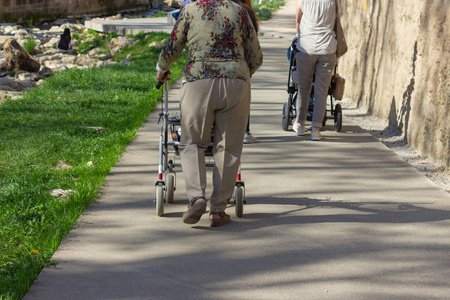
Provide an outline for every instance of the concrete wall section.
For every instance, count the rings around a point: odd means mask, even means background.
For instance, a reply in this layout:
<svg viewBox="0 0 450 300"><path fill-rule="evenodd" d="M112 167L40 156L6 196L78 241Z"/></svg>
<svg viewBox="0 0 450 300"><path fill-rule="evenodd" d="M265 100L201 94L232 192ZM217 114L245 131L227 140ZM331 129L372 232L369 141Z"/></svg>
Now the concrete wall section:
<svg viewBox="0 0 450 300"><path fill-rule="evenodd" d="M450 83L449 79L450 61L450 0L418 0L410 3L400 0L342 0L344 12L342 21L350 51L339 61L339 72L346 80L346 96L356 101L358 105L380 118L386 120L386 124L401 130L405 140L412 146L444 166L450 167Z"/></svg>
<svg viewBox="0 0 450 300"><path fill-rule="evenodd" d="M75 17L80 17L107 14L113 14L122 11L137 9L147 9L149 6L149 0L131 0L129 1L123 0L40 0L0 0L0 21L17 21L30 19L31 16L44 18Z"/></svg>

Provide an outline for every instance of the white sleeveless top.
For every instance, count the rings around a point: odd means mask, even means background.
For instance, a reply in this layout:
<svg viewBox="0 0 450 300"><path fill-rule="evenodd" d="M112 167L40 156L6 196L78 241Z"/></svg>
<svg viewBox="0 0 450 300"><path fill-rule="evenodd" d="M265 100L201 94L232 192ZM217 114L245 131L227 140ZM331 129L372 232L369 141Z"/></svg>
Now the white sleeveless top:
<svg viewBox="0 0 450 300"><path fill-rule="evenodd" d="M337 42L334 29L336 13L335 0L299 0L300 7L303 13L299 29L299 41L297 44L297 49L302 52L312 55L322 55L331 54L336 52Z"/></svg>

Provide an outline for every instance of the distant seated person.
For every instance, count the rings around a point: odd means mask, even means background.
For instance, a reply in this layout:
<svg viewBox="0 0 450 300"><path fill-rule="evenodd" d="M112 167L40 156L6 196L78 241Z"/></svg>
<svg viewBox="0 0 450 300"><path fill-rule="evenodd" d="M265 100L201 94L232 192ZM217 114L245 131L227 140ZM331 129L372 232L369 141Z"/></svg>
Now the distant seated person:
<svg viewBox="0 0 450 300"><path fill-rule="evenodd" d="M72 50L71 39L70 29L69 28L65 28L63 33L60 38L60 40L57 46L58 50L69 51L67 50Z"/></svg>

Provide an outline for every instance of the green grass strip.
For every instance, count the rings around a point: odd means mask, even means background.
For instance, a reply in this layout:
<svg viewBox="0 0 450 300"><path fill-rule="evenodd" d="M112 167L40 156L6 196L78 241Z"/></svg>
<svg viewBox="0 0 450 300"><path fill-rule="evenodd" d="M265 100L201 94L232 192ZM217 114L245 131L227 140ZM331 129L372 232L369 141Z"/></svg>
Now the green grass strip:
<svg viewBox="0 0 450 300"><path fill-rule="evenodd" d="M149 34L140 34L135 37L140 41L135 47L127 49L116 58L118 62L131 52L133 60L132 64L83 70L74 68L57 74L47 80L40 86L24 94L23 99L5 101L0 108L0 299L21 299L25 294L43 267L50 263L51 257L79 217L86 205L96 198L104 180L126 147L134 138L137 131L161 98L162 90L156 90L155 67L160 50L147 46L153 41L160 41L168 36L162 33L151 33L150 38L144 39ZM186 59L186 54L172 68L172 82L180 78ZM74 190L66 197L55 197L50 194L53 189ZM66 169L58 167L63 162L73 167Z"/></svg>

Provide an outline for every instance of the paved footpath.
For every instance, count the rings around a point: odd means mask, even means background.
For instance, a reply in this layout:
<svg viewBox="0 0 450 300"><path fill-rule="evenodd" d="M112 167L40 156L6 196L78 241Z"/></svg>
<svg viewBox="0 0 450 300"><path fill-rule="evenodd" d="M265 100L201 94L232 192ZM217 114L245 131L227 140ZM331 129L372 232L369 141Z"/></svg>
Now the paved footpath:
<svg viewBox="0 0 450 300"><path fill-rule="evenodd" d="M282 105L287 99L286 87L288 64L285 53L292 39L261 36L261 43L264 54L264 65L254 76L252 89L251 130L260 142L245 146L242 161L243 179L246 185L246 201L243 218L236 218L233 206L228 209L233 221L223 227L211 228L206 214L194 227L182 224L181 215L187 205L182 172L178 170L174 204L166 204L164 217L156 217L154 200L154 182L157 177L159 126L157 112L150 115L107 178L100 198L86 208L78 223L68 235L52 259L57 265L45 268L24 299L336 299L450 299L450 195L437 187L427 178L366 132L344 118L343 132L336 134L331 119L324 130L325 140L318 142L311 141L309 136L299 137L292 131L285 132L281 128ZM170 90L170 107L175 111L179 97L179 84Z"/></svg>

